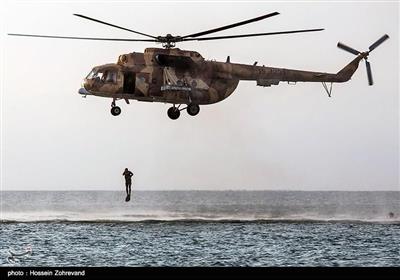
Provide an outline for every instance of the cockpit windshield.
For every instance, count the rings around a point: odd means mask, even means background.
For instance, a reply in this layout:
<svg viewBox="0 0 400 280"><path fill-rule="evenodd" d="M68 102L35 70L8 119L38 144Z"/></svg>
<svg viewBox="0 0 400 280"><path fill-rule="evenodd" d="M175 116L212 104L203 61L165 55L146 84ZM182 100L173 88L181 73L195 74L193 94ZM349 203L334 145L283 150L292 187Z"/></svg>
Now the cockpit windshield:
<svg viewBox="0 0 400 280"><path fill-rule="evenodd" d="M93 69L88 75L86 78L87 79L95 79L107 83L116 83L117 77L117 73L113 70L103 70Z"/></svg>
<svg viewBox="0 0 400 280"><path fill-rule="evenodd" d="M96 69L92 69L90 73L87 75L86 79L93 79L95 74L96 74L97 70Z"/></svg>

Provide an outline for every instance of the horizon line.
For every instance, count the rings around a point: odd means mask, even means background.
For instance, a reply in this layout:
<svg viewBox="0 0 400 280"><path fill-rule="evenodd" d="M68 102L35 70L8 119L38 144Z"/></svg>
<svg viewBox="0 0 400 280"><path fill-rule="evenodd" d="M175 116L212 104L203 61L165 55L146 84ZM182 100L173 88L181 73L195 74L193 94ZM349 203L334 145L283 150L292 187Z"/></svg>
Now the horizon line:
<svg viewBox="0 0 400 280"><path fill-rule="evenodd" d="M187 191L200 192L204 191L221 192L255 192L268 191L272 192L276 191L283 192L400 192L400 189L395 190L391 189L379 190L337 190L333 189L327 190L322 189L320 190L301 190L279 189L258 189L254 190L244 189L188 189L153 189L149 190L143 189L132 190L132 191L149 192L155 191L160 192L174 191L178 192L182 191L183 192ZM100 189L88 189L66 190L39 189L33 190L26 189L6 190L0 189L0 192L30 192L28 191L37 192L43 191L54 192L87 192L91 191L96 192L96 191L101 192L125 192L125 190Z"/></svg>

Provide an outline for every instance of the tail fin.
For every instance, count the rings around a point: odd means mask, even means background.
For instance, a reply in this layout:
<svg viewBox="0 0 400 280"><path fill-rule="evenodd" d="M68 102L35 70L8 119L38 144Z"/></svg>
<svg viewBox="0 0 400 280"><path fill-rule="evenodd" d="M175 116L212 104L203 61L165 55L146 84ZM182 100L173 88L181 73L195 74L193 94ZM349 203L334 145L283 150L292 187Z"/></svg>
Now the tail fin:
<svg viewBox="0 0 400 280"><path fill-rule="evenodd" d="M358 68L359 62L364 58L361 56L357 56L355 59L348 64L336 74L336 77L339 82L345 82L349 80L351 80L350 79Z"/></svg>

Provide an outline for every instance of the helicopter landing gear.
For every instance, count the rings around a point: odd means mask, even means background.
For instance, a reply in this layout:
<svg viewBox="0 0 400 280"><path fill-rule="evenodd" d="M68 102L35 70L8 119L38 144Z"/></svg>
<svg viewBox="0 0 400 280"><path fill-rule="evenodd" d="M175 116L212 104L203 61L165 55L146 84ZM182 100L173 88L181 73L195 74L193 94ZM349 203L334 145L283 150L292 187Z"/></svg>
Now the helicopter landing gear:
<svg viewBox="0 0 400 280"><path fill-rule="evenodd" d="M114 116L118 116L121 112L121 108L117 106L116 107L115 100L114 98L111 105L111 114Z"/></svg>
<svg viewBox="0 0 400 280"><path fill-rule="evenodd" d="M117 106L115 106L111 108L111 114L114 116L118 116L121 112L121 108Z"/></svg>
<svg viewBox="0 0 400 280"><path fill-rule="evenodd" d="M195 116L199 113L200 109L199 105L195 104L190 104L186 107L180 109L180 106L183 104L180 104L176 107L174 103L173 107L170 107L167 112L169 118L173 120L174 120L178 119L180 115L180 111L184 110L186 109L189 115L194 116Z"/></svg>
<svg viewBox="0 0 400 280"><path fill-rule="evenodd" d="M169 118L173 120L175 120L179 118L180 114L179 106L178 108L174 106L168 109L167 113Z"/></svg>
<svg viewBox="0 0 400 280"><path fill-rule="evenodd" d="M199 113L200 109L199 105L195 104L189 104L186 109L187 109L188 114L192 116L196 116Z"/></svg>

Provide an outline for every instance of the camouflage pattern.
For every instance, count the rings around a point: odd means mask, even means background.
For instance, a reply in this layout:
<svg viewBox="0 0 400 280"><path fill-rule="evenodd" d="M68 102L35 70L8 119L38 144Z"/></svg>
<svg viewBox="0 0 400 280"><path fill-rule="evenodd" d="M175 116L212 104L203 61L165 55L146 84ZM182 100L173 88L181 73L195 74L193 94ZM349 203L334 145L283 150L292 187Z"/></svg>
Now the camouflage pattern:
<svg viewBox="0 0 400 280"><path fill-rule="evenodd" d="M169 49L147 48L144 53L132 53L120 55L116 64L107 64L95 67L84 81L83 86L79 93L125 100L134 99L139 101L160 102L176 104L196 104L200 105L216 103L223 100L232 94L236 88L240 80L255 80L258 86L266 86L277 85L281 82L347 82L356 70L360 61L369 53L361 53L351 62L336 74L296 70L232 63L227 58L227 62L206 61L198 52L181 50L177 48ZM132 78L132 82L127 81Z"/></svg>

